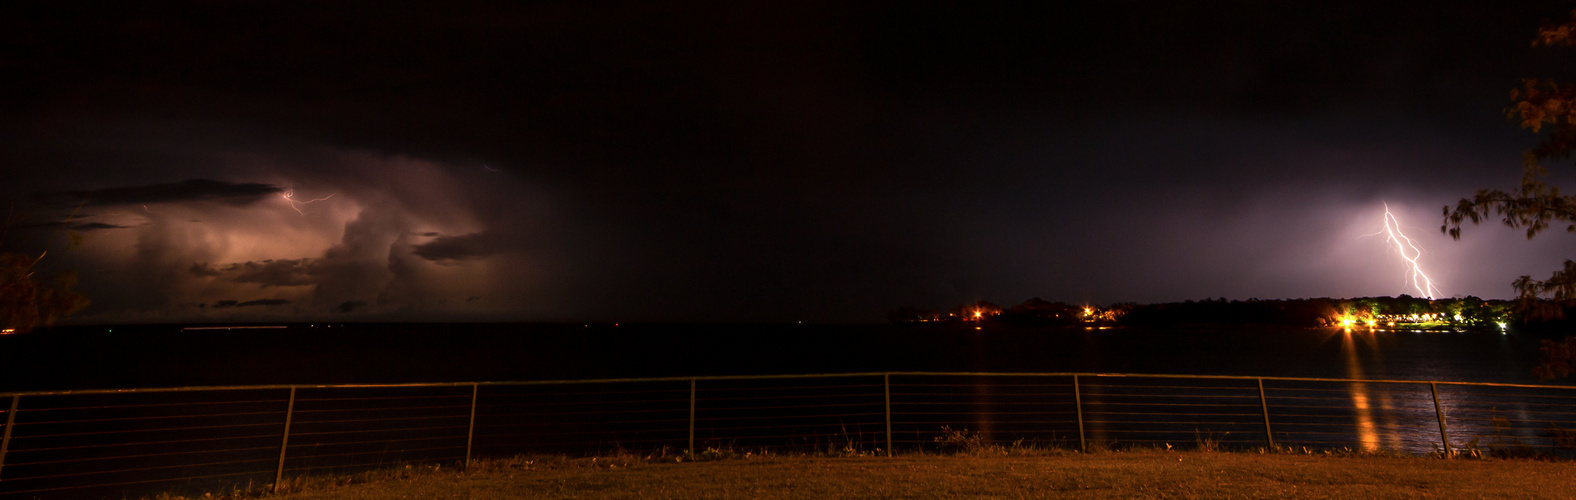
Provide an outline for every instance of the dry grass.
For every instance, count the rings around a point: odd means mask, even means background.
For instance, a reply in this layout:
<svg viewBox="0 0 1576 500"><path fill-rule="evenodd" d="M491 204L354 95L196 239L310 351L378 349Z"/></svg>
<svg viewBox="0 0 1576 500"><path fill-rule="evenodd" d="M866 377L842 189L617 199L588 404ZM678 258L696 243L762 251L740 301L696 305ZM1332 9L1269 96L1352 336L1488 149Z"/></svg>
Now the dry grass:
<svg viewBox="0 0 1576 500"><path fill-rule="evenodd" d="M528 457L482 462L467 472L415 468L365 475L360 479L301 483L303 491L269 498L296 500L317 499L452 498L481 499L528 498L744 498L749 499L848 498L1257 498L1280 497L1317 498L1568 498L1576 493L1576 463L1522 460L1450 460L1379 456L1185 452L1149 450L1092 453L912 455L893 458L744 455L704 462L677 462L630 456L571 459L559 457Z"/></svg>

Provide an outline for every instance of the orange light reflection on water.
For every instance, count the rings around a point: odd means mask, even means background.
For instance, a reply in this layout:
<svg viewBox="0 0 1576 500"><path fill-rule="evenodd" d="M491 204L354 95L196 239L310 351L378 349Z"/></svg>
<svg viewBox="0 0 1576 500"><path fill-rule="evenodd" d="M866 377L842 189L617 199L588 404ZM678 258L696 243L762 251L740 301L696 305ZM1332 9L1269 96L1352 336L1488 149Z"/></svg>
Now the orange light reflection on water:
<svg viewBox="0 0 1576 500"><path fill-rule="evenodd" d="M1380 449L1381 439L1381 432L1375 420L1375 398L1381 415L1390 415L1393 406L1385 391L1379 391L1377 399L1369 389L1368 384L1361 382L1354 382L1349 385L1353 403L1355 423L1357 427L1359 445L1362 451L1375 452ZM1343 331L1341 348L1345 364L1347 379L1361 379L1365 377L1357 350L1358 346L1350 329ZM1399 435L1393 427L1393 423L1387 417L1384 434L1392 449L1400 449ZM1365 335L1370 347L1377 351L1377 343L1372 330L1358 335Z"/></svg>

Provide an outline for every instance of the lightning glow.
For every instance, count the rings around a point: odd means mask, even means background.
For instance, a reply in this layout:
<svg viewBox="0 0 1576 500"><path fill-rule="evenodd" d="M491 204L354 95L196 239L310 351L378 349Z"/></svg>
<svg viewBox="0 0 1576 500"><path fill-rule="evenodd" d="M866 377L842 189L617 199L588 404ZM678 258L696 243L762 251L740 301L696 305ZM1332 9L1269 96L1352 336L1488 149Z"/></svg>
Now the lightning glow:
<svg viewBox="0 0 1576 500"><path fill-rule="evenodd" d="M1387 204L1383 204L1385 208L1384 217L1385 227L1384 231L1387 235L1387 242L1393 242L1402 258L1406 261L1409 275L1408 280L1421 296L1432 299L1441 295L1429 276L1422 270L1418 261L1422 253L1413 240L1404 235L1398 220L1390 211Z"/></svg>
<svg viewBox="0 0 1576 500"><path fill-rule="evenodd" d="M315 202L328 200L338 193L336 192L324 197L305 201L299 201L293 198L294 194L293 188L284 191L281 195L298 214L304 215L304 211L299 208L302 205L310 204Z"/></svg>

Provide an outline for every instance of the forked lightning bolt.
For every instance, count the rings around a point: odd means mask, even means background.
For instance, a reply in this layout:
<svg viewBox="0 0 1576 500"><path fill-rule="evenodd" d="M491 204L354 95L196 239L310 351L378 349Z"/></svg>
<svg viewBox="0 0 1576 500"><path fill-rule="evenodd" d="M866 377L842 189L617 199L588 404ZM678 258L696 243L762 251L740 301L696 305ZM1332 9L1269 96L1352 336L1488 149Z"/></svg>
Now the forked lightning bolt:
<svg viewBox="0 0 1576 500"><path fill-rule="evenodd" d="M324 197L305 201L298 201L293 198L294 195L293 188L284 191L281 195L290 205L292 209L293 209L303 216L304 212L299 207L300 205L304 205L320 201L324 201L333 197L338 192L336 192Z"/></svg>
<svg viewBox="0 0 1576 500"><path fill-rule="evenodd" d="M1387 242L1393 242L1402 258L1407 262L1410 283L1422 296L1432 299L1439 295L1438 289L1434 287L1431 279L1423 272L1418 261L1421 256L1421 251L1412 240L1402 233L1399 221L1389 210L1386 203L1384 216L1385 226L1384 231L1387 235Z"/></svg>

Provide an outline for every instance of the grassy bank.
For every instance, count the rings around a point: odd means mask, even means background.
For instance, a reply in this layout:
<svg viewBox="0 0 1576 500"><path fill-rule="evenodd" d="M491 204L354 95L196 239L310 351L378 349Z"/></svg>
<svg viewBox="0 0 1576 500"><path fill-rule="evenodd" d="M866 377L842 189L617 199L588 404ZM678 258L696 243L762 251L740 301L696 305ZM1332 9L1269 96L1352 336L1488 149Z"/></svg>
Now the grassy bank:
<svg viewBox="0 0 1576 500"><path fill-rule="evenodd" d="M1322 498L1567 498L1576 493L1576 463L1523 460L1447 460L1405 457L1193 452L1153 450L1029 456L979 455L871 457L749 456L702 462L677 462L630 456L575 459L556 457L528 457L480 462L468 472L417 467L352 476L303 481L292 486L301 491L264 497L291 500L417 498L697 498L786 499L809 498L1026 498L1057 497L1100 498L1258 498L1277 497Z"/></svg>

